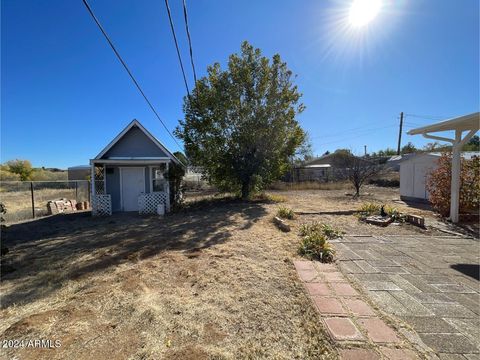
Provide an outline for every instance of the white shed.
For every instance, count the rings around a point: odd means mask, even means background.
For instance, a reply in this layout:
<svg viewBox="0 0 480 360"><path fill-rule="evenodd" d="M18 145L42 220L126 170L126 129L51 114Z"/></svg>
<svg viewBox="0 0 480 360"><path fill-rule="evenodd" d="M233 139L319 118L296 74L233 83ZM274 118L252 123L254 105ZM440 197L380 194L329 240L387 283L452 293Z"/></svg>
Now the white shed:
<svg viewBox="0 0 480 360"><path fill-rule="evenodd" d="M422 134L425 138L449 142L452 144L452 167L451 188L450 211L450 218L453 223L457 223L459 219L460 182L460 176L461 158L460 153L463 146L476 132L480 130L480 111L434 124L410 130L407 134L411 135ZM454 131L456 137L448 138L443 136L433 135L439 133L441 134L449 131Z"/></svg>
<svg viewBox="0 0 480 360"><path fill-rule="evenodd" d="M438 160L441 156L441 152L432 152L428 153L408 154L412 156L407 157L400 162L400 198L403 200L418 200L416 201L428 200L428 192L426 188L426 183L429 173L438 167ZM479 156L480 152L461 152L461 158L469 160L475 156Z"/></svg>
<svg viewBox="0 0 480 360"><path fill-rule="evenodd" d="M436 161L440 158L440 153L423 153L408 158L400 163L400 198L403 200L415 200L424 201L428 200L428 192L426 188L426 181L428 174L438 166Z"/></svg>

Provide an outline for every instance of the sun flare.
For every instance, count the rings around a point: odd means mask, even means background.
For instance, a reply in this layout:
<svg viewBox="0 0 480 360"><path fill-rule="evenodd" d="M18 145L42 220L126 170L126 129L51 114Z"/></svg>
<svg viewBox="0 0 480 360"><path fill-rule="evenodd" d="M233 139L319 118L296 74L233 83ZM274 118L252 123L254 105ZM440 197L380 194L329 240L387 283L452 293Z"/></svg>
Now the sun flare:
<svg viewBox="0 0 480 360"><path fill-rule="evenodd" d="M381 6L381 0L353 0L349 13L349 21L352 26L359 27L366 25L374 19L378 14L380 10Z"/></svg>

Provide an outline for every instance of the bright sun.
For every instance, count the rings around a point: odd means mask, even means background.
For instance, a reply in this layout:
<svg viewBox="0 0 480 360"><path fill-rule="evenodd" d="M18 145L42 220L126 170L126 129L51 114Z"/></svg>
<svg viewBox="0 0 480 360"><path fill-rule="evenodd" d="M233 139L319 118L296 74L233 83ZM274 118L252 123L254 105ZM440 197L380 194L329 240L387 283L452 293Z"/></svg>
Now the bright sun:
<svg viewBox="0 0 480 360"><path fill-rule="evenodd" d="M366 25L376 17L380 10L381 6L381 0L354 0L350 8L349 16L349 20L350 24L356 27L360 27Z"/></svg>

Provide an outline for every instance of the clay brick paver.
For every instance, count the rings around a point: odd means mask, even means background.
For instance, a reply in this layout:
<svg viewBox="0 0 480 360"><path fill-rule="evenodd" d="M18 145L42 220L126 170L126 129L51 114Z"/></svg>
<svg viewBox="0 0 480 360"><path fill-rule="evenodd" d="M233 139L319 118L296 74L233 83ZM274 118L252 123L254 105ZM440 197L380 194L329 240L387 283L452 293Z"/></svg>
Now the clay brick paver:
<svg viewBox="0 0 480 360"><path fill-rule="evenodd" d="M323 275L324 279L328 282L346 282L346 280L342 273L338 272L326 272L328 273L323 273Z"/></svg>
<svg viewBox="0 0 480 360"><path fill-rule="evenodd" d="M415 353L408 349L393 349L400 340L395 331L384 323L378 316L377 312L362 298L365 294L353 288L346 277L340 272L335 264L323 264L318 262L300 261L294 261L296 270L317 310L332 340L337 343L339 351L339 358L347 360L378 359L415 359ZM363 274L370 276L368 281L375 282L384 282L383 274ZM396 285L392 282L393 286L387 286L390 290ZM384 346L383 352L379 349ZM385 258L383 262L389 262ZM458 326L464 326L459 322Z"/></svg>
<svg viewBox="0 0 480 360"><path fill-rule="evenodd" d="M318 275L316 271L316 270L307 269L303 270L297 270L298 273L302 281L306 282L310 282L314 280Z"/></svg>
<svg viewBox="0 0 480 360"><path fill-rule="evenodd" d="M324 320L328 330L334 339L342 341L347 340L353 340L360 341L364 340L364 337L349 318L325 318Z"/></svg>
<svg viewBox="0 0 480 360"><path fill-rule="evenodd" d="M360 317L369 316L374 316L375 314L374 310L366 303L363 300L350 298L347 298L343 300L343 301L347 308L356 316L362 316Z"/></svg>
<svg viewBox="0 0 480 360"><path fill-rule="evenodd" d="M343 349L339 351L340 357L340 359L345 360L375 360L380 359L380 356L372 350L357 348L355 349Z"/></svg>
<svg viewBox="0 0 480 360"><path fill-rule="evenodd" d="M330 285L334 291L336 295L343 296L354 296L359 295L358 293L350 284L346 283L332 283Z"/></svg>
<svg viewBox="0 0 480 360"><path fill-rule="evenodd" d="M319 312L323 315L347 315L347 311L344 308L339 300L335 298L331 297L318 296L314 296L313 298Z"/></svg>
<svg viewBox="0 0 480 360"><path fill-rule="evenodd" d="M338 268L333 264L327 263L323 263L317 262L315 263L316 267L320 273L333 272L338 272Z"/></svg>
<svg viewBox="0 0 480 360"><path fill-rule="evenodd" d="M367 333L369 338L376 343L392 343L399 342L399 339L393 329L386 325L384 321L378 318L362 318L357 321L360 326L364 328Z"/></svg>
<svg viewBox="0 0 480 360"><path fill-rule="evenodd" d="M295 260L297 261L293 261L294 265L297 270L297 271L304 270L315 270L315 269L313 261L311 261Z"/></svg>
<svg viewBox="0 0 480 360"><path fill-rule="evenodd" d="M328 284L322 283L313 282L311 283L305 283L305 287L306 287L310 295L315 296L315 295L319 295L323 296L330 295L332 294L332 290L326 285Z"/></svg>

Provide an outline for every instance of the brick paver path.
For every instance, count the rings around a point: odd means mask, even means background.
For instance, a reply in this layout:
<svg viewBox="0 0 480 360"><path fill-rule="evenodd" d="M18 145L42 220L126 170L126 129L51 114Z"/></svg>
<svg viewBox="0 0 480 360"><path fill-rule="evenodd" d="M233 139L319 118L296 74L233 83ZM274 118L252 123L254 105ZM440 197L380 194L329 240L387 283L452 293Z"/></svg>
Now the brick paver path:
<svg viewBox="0 0 480 360"><path fill-rule="evenodd" d="M394 320L401 333L417 346L433 350L433 358L465 360L480 359L480 284L478 280L480 259L480 240L451 236L439 237L417 236L347 236L335 243L339 268L380 310ZM386 332L374 330L385 324L371 319L354 319L354 323L361 329L365 329L368 337L374 341L386 336ZM348 303L346 297L341 303L352 313L359 314L368 310L360 303ZM385 351L390 355L391 347ZM338 309L332 304L332 309Z"/></svg>
<svg viewBox="0 0 480 360"><path fill-rule="evenodd" d="M340 358L347 360L401 359L418 359L414 347L407 338L384 320L381 313L372 308L363 297L364 295L351 285L345 275L341 273L336 265L317 262L299 260L294 262L298 274L317 309L324 325L332 339L337 345L339 352Z"/></svg>

